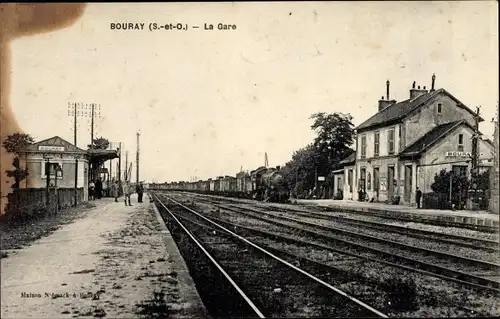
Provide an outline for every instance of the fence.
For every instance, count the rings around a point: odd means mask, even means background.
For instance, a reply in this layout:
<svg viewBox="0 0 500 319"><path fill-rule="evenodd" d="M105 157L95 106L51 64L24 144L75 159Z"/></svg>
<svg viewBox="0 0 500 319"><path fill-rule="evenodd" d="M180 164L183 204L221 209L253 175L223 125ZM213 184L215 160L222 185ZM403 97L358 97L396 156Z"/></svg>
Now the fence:
<svg viewBox="0 0 500 319"><path fill-rule="evenodd" d="M473 191L463 191L456 193L452 194L451 204L450 199L449 194L439 193L424 193L422 199L422 207L425 209L440 209L447 210L451 209L451 205L452 203L456 209L467 209L468 197L475 201L476 193ZM480 209L485 211L488 207L488 205L490 198L489 193L482 190L477 190L477 203L474 204Z"/></svg>
<svg viewBox="0 0 500 319"><path fill-rule="evenodd" d="M7 203L4 216L2 216L2 220L8 220L8 221L29 219L41 216L56 214L59 210L75 205L75 188L57 188L59 189L51 188L49 191L49 199L47 204L46 189L44 188L27 188L25 189L17 189L12 193L8 194L8 203ZM83 188L79 188L77 191L77 203L81 203L84 198Z"/></svg>
<svg viewBox="0 0 500 319"><path fill-rule="evenodd" d="M422 208L427 209L450 209L449 197L447 194L435 193L424 193L422 197Z"/></svg>

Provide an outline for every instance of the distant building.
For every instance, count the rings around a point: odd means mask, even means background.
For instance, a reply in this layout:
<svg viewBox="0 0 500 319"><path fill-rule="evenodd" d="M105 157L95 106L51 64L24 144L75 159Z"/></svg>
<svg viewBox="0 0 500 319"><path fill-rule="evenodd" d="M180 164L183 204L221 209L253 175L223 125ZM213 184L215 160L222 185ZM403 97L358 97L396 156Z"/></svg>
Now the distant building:
<svg viewBox="0 0 500 319"><path fill-rule="evenodd" d="M371 200L382 202L390 202L399 195L401 204L414 205L417 186L424 193L431 192L431 187L436 173L443 169L452 170L457 173L468 175L471 169L470 158L475 121L475 113L445 89L434 90L435 77L433 76L431 89L415 87L415 81L409 92L409 98L399 103L389 97L389 81L387 81L387 97L379 99L377 112L356 128L356 153L340 162L344 171L344 199L358 200L361 194ZM480 167L493 167L493 144L489 141L479 140Z"/></svg>
<svg viewBox="0 0 500 319"><path fill-rule="evenodd" d="M26 164L29 174L25 182L21 182L21 186L28 188L45 188L47 181L45 169L46 163L57 163L61 169L57 174L57 186L60 188L75 188L75 173L76 161L78 161L78 175L77 188L83 189L85 202L88 198L88 165L87 152L79 148L59 137L56 136L30 145L26 150ZM50 184L55 186L56 180L56 172L51 172Z"/></svg>

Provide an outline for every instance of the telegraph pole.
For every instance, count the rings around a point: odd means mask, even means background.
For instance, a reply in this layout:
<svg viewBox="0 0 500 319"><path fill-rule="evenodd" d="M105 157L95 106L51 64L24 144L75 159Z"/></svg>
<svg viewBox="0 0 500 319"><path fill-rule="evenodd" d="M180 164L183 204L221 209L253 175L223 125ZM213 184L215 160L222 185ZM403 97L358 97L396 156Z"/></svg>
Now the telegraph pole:
<svg viewBox="0 0 500 319"><path fill-rule="evenodd" d="M127 177L128 171L128 151L126 151L125 157L126 155L125 164L125 170L124 174L125 172L124 178L126 183L128 180L128 175Z"/></svg>
<svg viewBox="0 0 500 319"><path fill-rule="evenodd" d="M94 126L95 120L94 122L95 114L96 109L95 111L96 105L98 108L98 112L97 116L100 116L100 104L98 105L94 104L96 103L91 103L91 125L90 130L91 135L90 148L93 149L94 149ZM90 164L92 164L91 171L91 177L93 180L94 176L94 172L95 168L93 167L93 163Z"/></svg>
<svg viewBox="0 0 500 319"><path fill-rule="evenodd" d="M499 120L498 101L497 103L497 109L495 118L492 119L492 123L494 124L493 143L494 144L493 161L493 167L490 168L489 183L490 192L489 203L488 211L498 214L499 210L499 170L500 172L499 163Z"/></svg>
<svg viewBox="0 0 500 319"><path fill-rule="evenodd" d="M94 140L93 136L94 132L94 105L92 102L91 107L91 142L90 140L91 149L93 149Z"/></svg>
<svg viewBox="0 0 500 319"><path fill-rule="evenodd" d="M479 122L480 106L476 107L475 122L474 129L474 133L472 141L472 170L471 174L472 180L472 185L474 192L474 203L478 204L477 181L478 183L478 160L479 154L478 150L479 140Z"/></svg>
<svg viewBox="0 0 500 319"><path fill-rule="evenodd" d="M121 185L122 178L121 180L121 160L122 148L122 144L120 141L119 145L119 149L118 166L118 180Z"/></svg>
<svg viewBox="0 0 500 319"><path fill-rule="evenodd" d="M139 183L139 151L140 153L139 144L139 138L140 134L141 133L137 132L137 144L136 161L136 180L137 186Z"/></svg>
<svg viewBox="0 0 500 319"><path fill-rule="evenodd" d="M74 195L74 199L75 207L77 204L77 199L78 179L78 158L75 157L75 180ZM74 144L76 148L77 146L77 114L76 105L75 103L74 118ZM56 181L57 179L57 174L56 176Z"/></svg>
<svg viewBox="0 0 500 319"><path fill-rule="evenodd" d="M74 144L76 148L77 146L77 117L80 116L85 116L87 112L83 112L80 108L81 108L85 105L82 103L73 103L69 102L68 105L68 115L73 115L73 120L74 128L73 126L74 136ZM78 182L78 158L79 157L75 156L75 174L74 197L74 201L75 207L77 204L78 195L77 197Z"/></svg>

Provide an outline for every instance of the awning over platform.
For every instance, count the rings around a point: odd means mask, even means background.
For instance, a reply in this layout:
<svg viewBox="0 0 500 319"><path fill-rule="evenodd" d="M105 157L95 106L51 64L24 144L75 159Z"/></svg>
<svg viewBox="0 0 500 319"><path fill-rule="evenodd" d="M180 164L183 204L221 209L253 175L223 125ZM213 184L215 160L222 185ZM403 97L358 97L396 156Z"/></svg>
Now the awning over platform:
<svg viewBox="0 0 500 319"><path fill-rule="evenodd" d="M118 152L118 150L110 150L92 149L94 150L89 150L88 149L87 154L89 158L92 162L99 161L105 161L117 158L119 157Z"/></svg>

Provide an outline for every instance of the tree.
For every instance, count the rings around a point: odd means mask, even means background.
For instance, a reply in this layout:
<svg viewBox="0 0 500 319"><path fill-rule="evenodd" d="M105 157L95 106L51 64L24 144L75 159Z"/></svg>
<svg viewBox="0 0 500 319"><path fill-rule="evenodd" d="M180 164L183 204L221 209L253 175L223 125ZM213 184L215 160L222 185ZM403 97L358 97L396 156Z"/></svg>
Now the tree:
<svg viewBox="0 0 500 319"><path fill-rule="evenodd" d="M105 150L109 148L110 143L106 138L100 137L99 138L95 138L93 141L93 146L89 144L88 147L88 149L96 149Z"/></svg>
<svg viewBox="0 0 500 319"><path fill-rule="evenodd" d="M315 177L315 152L316 150L313 144L310 144L294 152L290 161L286 163L282 171L285 176L285 180L291 188L295 195L299 195L314 187Z"/></svg>
<svg viewBox="0 0 500 319"><path fill-rule="evenodd" d="M448 198L448 201L460 207L464 206L467 198L469 187L469 181L467 176L454 173L443 168L439 173L435 175L433 184L431 186L432 191L437 194L441 195L441 197ZM451 199L450 196L450 178L451 180Z"/></svg>
<svg viewBox="0 0 500 319"><path fill-rule="evenodd" d="M21 169L20 164L19 155L30 145L34 143L34 139L28 134L24 133L13 133L5 138L2 144L6 151L15 155L12 164L14 168L13 170L6 170L7 176L14 178L14 183L11 187L15 189L19 188L21 181L27 178L28 174L27 169Z"/></svg>
<svg viewBox="0 0 500 319"><path fill-rule="evenodd" d="M14 153L18 157L19 153L32 143L34 143L34 139L28 134L24 133L14 133L10 135L6 137L6 138L3 142L3 146L6 150L6 151L10 153Z"/></svg>
<svg viewBox="0 0 500 319"><path fill-rule="evenodd" d="M13 177L15 182L14 183L11 187L11 188L16 189L18 189L20 185L20 182L26 178L27 178L28 174L27 170L20 167L20 162L18 157L15 157L12 164L14 168L13 170L6 170L7 176L9 177Z"/></svg>
<svg viewBox="0 0 500 319"><path fill-rule="evenodd" d="M311 129L316 130L317 136L314 141L314 145L317 149L318 159L323 161L327 161L328 167L330 167L337 164L348 155L350 151L350 147L353 143L355 134L354 131L354 126L352 122L352 116L349 114L338 113L328 114L322 112L313 114L310 118L314 120Z"/></svg>
<svg viewBox="0 0 500 319"><path fill-rule="evenodd" d="M311 127L317 134L313 144L315 149L314 163L319 175L325 176L326 180L324 184L328 188L332 186L334 168L338 165L340 161L350 155L352 151L351 146L355 139L354 126L352 122L352 117L350 114L338 113L327 114L323 112L313 114L310 118L314 121Z"/></svg>

